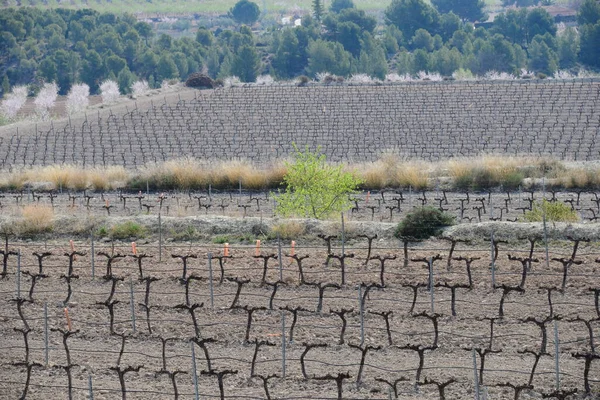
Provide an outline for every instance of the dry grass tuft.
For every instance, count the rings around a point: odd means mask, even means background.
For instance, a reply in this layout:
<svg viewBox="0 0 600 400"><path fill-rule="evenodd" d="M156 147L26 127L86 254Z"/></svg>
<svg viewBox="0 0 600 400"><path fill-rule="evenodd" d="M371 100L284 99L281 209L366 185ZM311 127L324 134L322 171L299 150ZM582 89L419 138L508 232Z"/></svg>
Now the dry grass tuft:
<svg viewBox="0 0 600 400"><path fill-rule="evenodd" d="M306 228L305 224L300 221L294 220L289 220L285 221L282 221L272 226L271 231L273 237L275 237L279 234L280 238L286 240L295 240L299 238L306 232Z"/></svg>
<svg viewBox="0 0 600 400"><path fill-rule="evenodd" d="M214 188L237 188L241 182L243 189L259 190L278 185L282 180L285 173L285 167L282 162L267 168L259 168L247 161L236 160L213 163L205 162L192 158L183 158L146 166L139 170L134 180L140 185L144 186L146 181L153 188L166 190L173 189L203 189L208 188L209 184Z"/></svg>
<svg viewBox="0 0 600 400"><path fill-rule="evenodd" d="M525 176L521 169L526 163L525 159L514 157L489 155L476 158L470 158L451 160L447 162L447 169L453 181L456 188L461 189L483 190L501 185L508 189L518 187L522 182Z"/></svg>
<svg viewBox="0 0 600 400"><path fill-rule="evenodd" d="M579 188L583 189L588 188L598 188L600 185L600 167L576 167L572 168L566 169L560 173L556 180L556 182L559 186L570 189L575 188Z"/></svg>
<svg viewBox="0 0 600 400"><path fill-rule="evenodd" d="M94 168L88 171L88 176L87 181L89 186L96 191L103 191L125 187L127 185L130 175L124 167L120 166L111 166L104 168Z"/></svg>
<svg viewBox="0 0 600 400"><path fill-rule="evenodd" d="M25 170L20 171L6 172L0 174L0 188L4 190L17 190L19 191L23 189L26 183L29 179L29 171Z"/></svg>
<svg viewBox="0 0 600 400"><path fill-rule="evenodd" d="M26 183L33 184L50 184L52 189L56 190L59 189L83 191L87 189L102 190L116 189L125 186L129 179L129 175L125 168L120 166L112 166L104 168L99 167L91 168L84 168L73 165L52 165L50 166L34 168L20 172L20 179L23 181L22 186Z"/></svg>
<svg viewBox="0 0 600 400"><path fill-rule="evenodd" d="M51 206L39 205L29 205L23 207L21 210L21 216L17 221L17 230L21 236L29 236L37 234L51 232L54 227L54 211Z"/></svg>
<svg viewBox="0 0 600 400"><path fill-rule="evenodd" d="M420 161L409 161L401 164L396 173L396 185L400 187L411 187L415 190L422 190L428 188L430 184L429 177L432 172L431 165Z"/></svg>
<svg viewBox="0 0 600 400"><path fill-rule="evenodd" d="M364 182L363 186L372 189L382 189L388 187L411 187L416 190L428 188L433 164L420 161L402 160L397 154L391 153L384 153L377 161L358 165L357 168Z"/></svg>

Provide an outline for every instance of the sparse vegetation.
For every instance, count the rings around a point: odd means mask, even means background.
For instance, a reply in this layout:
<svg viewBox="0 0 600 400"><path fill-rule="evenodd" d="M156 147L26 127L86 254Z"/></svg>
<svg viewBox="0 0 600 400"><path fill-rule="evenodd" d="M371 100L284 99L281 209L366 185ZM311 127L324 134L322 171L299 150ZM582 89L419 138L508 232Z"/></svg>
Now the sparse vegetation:
<svg viewBox="0 0 600 400"><path fill-rule="evenodd" d="M526 212L523 218L526 222L542 222L545 216L546 221L551 222L579 222L579 216L576 210L571 209L570 205L560 202L552 202L545 199L544 200L535 202L532 207L532 210Z"/></svg>
<svg viewBox="0 0 600 400"><path fill-rule="evenodd" d="M21 210L21 217L16 220L16 230L21 237L29 237L44 233L47 233L52 231L54 227L54 211L51 206L41 205L26 205Z"/></svg>
<svg viewBox="0 0 600 400"><path fill-rule="evenodd" d="M295 240L301 237L306 231L306 227L304 223L300 221L296 220L284 220L272 226L271 231L270 237L275 238L279 235L280 238L284 240Z"/></svg>
<svg viewBox="0 0 600 400"><path fill-rule="evenodd" d="M142 238L146 236L146 228L138 223L131 221L124 221L126 222L116 224L112 226L108 232L109 237L116 240L120 240Z"/></svg>

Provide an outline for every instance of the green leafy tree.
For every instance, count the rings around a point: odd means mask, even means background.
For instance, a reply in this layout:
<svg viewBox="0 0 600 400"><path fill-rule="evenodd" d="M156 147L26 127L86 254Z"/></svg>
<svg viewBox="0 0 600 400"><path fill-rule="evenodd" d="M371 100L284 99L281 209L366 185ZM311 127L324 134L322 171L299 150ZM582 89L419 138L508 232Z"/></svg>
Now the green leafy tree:
<svg viewBox="0 0 600 400"><path fill-rule="evenodd" d="M336 17L337 21L341 23L344 22L350 22L354 23L359 26L361 30L371 33L373 33L377 25L377 20L371 16L366 14L365 10L360 10L353 8L348 8L339 12L339 13Z"/></svg>
<svg viewBox="0 0 600 400"><path fill-rule="evenodd" d="M578 60L580 38L576 30L572 27L567 27L557 38L558 49L557 51L559 58L559 67L562 69L566 69L574 67Z"/></svg>
<svg viewBox="0 0 600 400"><path fill-rule="evenodd" d="M487 20L487 16L484 12L485 2L482 0L432 0L432 3L440 13L444 14L452 12L456 14L466 21L471 21L473 22L478 21L482 22Z"/></svg>
<svg viewBox="0 0 600 400"><path fill-rule="evenodd" d="M580 47L579 58L582 63L595 68L600 68L600 22L595 24L587 24L580 27Z"/></svg>
<svg viewBox="0 0 600 400"><path fill-rule="evenodd" d="M416 49L421 49L425 50L429 52L433 51L434 47L434 40L432 35L426 30L422 29L418 29L413 37L411 41L412 43L412 47Z"/></svg>
<svg viewBox="0 0 600 400"><path fill-rule="evenodd" d="M57 69L57 82L60 89L59 94L66 95L72 86L78 79L78 73L81 61L80 56L75 52L63 50L57 50L54 55L54 59Z"/></svg>
<svg viewBox="0 0 600 400"><path fill-rule="evenodd" d="M149 40L154 34L153 30L151 25L145 22L139 21L141 22L137 22L134 26L134 29L138 32L140 36L144 38L145 40L146 45L148 46L149 42Z"/></svg>
<svg viewBox="0 0 600 400"><path fill-rule="evenodd" d="M322 3L321 0L313 0L312 3L312 8L314 19L319 22L322 20L324 13L324 8Z"/></svg>
<svg viewBox="0 0 600 400"><path fill-rule="evenodd" d="M593 24L593 25L600 21L600 3L595 0L585 0L581 5L578 12L577 17L577 21L579 25Z"/></svg>
<svg viewBox="0 0 600 400"><path fill-rule="evenodd" d="M359 56L361 49L361 43L362 31L360 27L356 24L352 22L344 22L337 25L338 30L337 35L337 41L342 44L345 50L349 52L355 57Z"/></svg>
<svg viewBox="0 0 600 400"><path fill-rule="evenodd" d="M237 23L251 25L257 21L260 16L260 10L257 4L251 1L247 0L240 0L230 9L229 14Z"/></svg>
<svg viewBox="0 0 600 400"><path fill-rule="evenodd" d="M351 73L351 68L352 56L339 42L330 42L319 39L310 42L308 49L308 65L307 69L309 74L313 76L320 72L328 72L336 75L345 76Z"/></svg>
<svg viewBox="0 0 600 400"><path fill-rule="evenodd" d="M382 43L375 39L369 33L365 32L363 36L361 49L358 65L358 72L364 73L372 77L382 80L384 79L388 71L388 67L387 63L385 50Z"/></svg>
<svg viewBox="0 0 600 400"><path fill-rule="evenodd" d="M163 53L159 58L157 68L157 74L156 78L158 83L162 82L164 80L172 79L178 77L178 70L176 65L170 53Z"/></svg>
<svg viewBox="0 0 600 400"><path fill-rule="evenodd" d="M277 76L287 79L292 77L301 72L306 62L300 51L298 39L292 29L285 29L282 34L273 58L272 65Z"/></svg>
<svg viewBox="0 0 600 400"><path fill-rule="evenodd" d="M457 31L458 31L462 28L463 24L459 16L452 12L446 13L440 16L438 33L439 32L445 42L449 40L453 35Z"/></svg>
<svg viewBox="0 0 600 400"><path fill-rule="evenodd" d="M410 38L414 36L416 30L420 29L424 29L430 32L437 32L439 21L439 15L437 11L423 0L393 0L385 11L385 16L388 23L394 25L401 30L405 38Z"/></svg>
<svg viewBox="0 0 600 400"><path fill-rule="evenodd" d="M524 46L528 45L536 35L542 35L549 33L555 37L557 28L553 18L545 9L537 8L530 10L523 8L524 9L510 10L495 17L492 29L492 31L501 34L514 43Z"/></svg>
<svg viewBox="0 0 600 400"><path fill-rule="evenodd" d="M532 42L529 47L529 68L534 71L550 75L554 74L558 68L558 57L554 50L548 46L546 42L538 36Z"/></svg>
<svg viewBox="0 0 600 400"><path fill-rule="evenodd" d="M586 0L581 6L577 17L580 25L580 41L579 58L582 63L595 68L600 67L600 4L593 0Z"/></svg>
<svg viewBox="0 0 600 400"><path fill-rule="evenodd" d="M422 71L427 72L431 70L430 54L426 51L422 49L418 49L413 52L413 56L411 72L415 74Z"/></svg>
<svg viewBox="0 0 600 400"><path fill-rule="evenodd" d="M457 48L450 49L444 45L442 48L436 51L431 54L431 66L432 70L437 72L444 76L451 76L456 70L460 69L462 64L463 56Z"/></svg>
<svg viewBox="0 0 600 400"><path fill-rule="evenodd" d="M327 164L325 155L320 153L319 149L313 153L307 148L302 152L296 148L295 161L286 163L287 172L284 177L285 192L275 197L277 202L276 212L283 217L295 216L322 219L334 216L351 208L352 204L349 197L356 193L358 186L363 182L355 174L345 171L343 165L336 166Z"/></svg>
<svg viewBox="0 0 600 400"><path fill-rule="evenodd" d="M197 32L196 33L196 41L203 46L208 48L208 47L212 46L214 40L214 36L211 31L204 27L199 27Z"/></svg>
<svg viewBox="0 0 600 400"><path fill-rule="evenodd" d="M47 57L42 60L39 64L39 68L38 72L41 78L47 82L52 82L56 81L57 77L57 67L55 62L52 57Z"/></svg>
<svg viewBox="0 0 600 400"><path fill-rule="evenodd" d="M355 8L355 3L351 0L333 0L331 3L329 10L332 13L338 13L344 9L348 9Z"/></svg>
<svg viewBox="0 0 600 400"><path fill-rule="evenodd" d="M131 87L135 81L136 77L129 69L126 65L118 74L117 78L117 82L119 87L120 94L127 94L131 92Z"/></svg>
<svg viewBox="0 0 600 400"><path fill-rule="evenodd" d="M231 74L237 76L243 82L255 82L261 65L260 59L256 51L256 48L252 46L244 45L234 57L231 67Z"/></svg>

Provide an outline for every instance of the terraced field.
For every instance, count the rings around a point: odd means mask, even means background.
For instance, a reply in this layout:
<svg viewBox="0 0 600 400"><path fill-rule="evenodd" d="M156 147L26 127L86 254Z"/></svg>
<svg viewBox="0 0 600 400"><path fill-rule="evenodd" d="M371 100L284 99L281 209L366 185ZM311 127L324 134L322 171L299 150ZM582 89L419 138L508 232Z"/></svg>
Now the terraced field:
<svg viewBox="0 0 600 400"><path fill-rule="evenodd" d="M559 159L600 160L600 80L586 79L565 81L427 82L372 86L250 86L198 91L188 90L164 98L96 112L83 117L24 128L5 127L0 132L0 168L70 163L86 166L124 165L128 168L188 156L211 160L243 158L260 165L288 156L293 150L293 145L314 147L318 145L331 161L374 161L385 151L393 151L407 157L435 160L488 153L515 155L549 155Z"/></svg>

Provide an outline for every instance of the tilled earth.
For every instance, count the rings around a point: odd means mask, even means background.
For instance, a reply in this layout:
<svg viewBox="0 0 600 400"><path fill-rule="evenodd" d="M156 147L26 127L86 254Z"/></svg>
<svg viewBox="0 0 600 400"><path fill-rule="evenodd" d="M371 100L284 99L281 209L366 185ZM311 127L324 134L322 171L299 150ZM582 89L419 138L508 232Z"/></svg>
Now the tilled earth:
<svg viewBox="0 0 600 400"><path fill-rule="evenodd" d="M172 377L174 373L179 398L195 399L191 349L195 351L199 398L220 398L217 374L229 370L237 373L223 375L223 389L225 398L268 398L261 377L270 377L267 386L270 398L339 398L335 380L318 380L348 374L342 381L342 398L394 399L394 391L384 380L396 385L398 398L441 398L436 383L455 381L444 388L445 398L460 399L474 396L473 348L486 353L481 389L491 399L514 399L514 390L498 384L528 385L535 357L522 351L542 352L542 325L547 332L545 354L541 356L531 383L534 388L521 391L521 398L537 398L556 390L554 315L558 329L560 384L562 390L577 389L583 399L585 360L572 356L576 353L593 357L588 328L598 337L600 313L593 294L599 289L597 244L581 244L577 258L584 263L570 265L564 293L560 291L563 277L563 264L552 260L547 268L542 251L526 277L523 293L517 290L522 278L522 263L508 260L507 254L526 257L526 249L501 250L496 265L496 290L492 289L489 250L458 246L453 256L482 257L472 262L472 285L469 289L465 261L453 261L447 270L447 249L440 251L442 243L428 242L410 251L410 258L428 258L440 253L443 258L433 263L434 296L427 288L429 269L425 262L412 261L404 268L402 252L388 243L378 243L371 255L395 254L398 258L386 261L382 285L380 262L373 259L365 266L366 248L346 248L345 271L343 285L339 261L333 259L325 266L327 248L296 245L297 256L310 256L302 261L304 281L302 285L296 261L286 256L291 249L284 245L281 273L277 259L269 259L263 284L264 263L253 247L231 247L231 259L225 259L223 282L218 258L211 259L214 297L211 303L207 252L217 258L225 250L218 244L164 248L160 263L156 243L138 247L137 251L154 257L143 259L143 282L135 258L115 259L111 275L122 280L106 278L106 257L95 254L95 278L91 276L90 248L79 249L88 255L75 257L71 280L72 294L67 302L68 256L71 247L60 244L46 245L53 255L44 260L44 278L39 278L30 297L31 275L39 273L37 258L30 253L45 251L43 244L14 244L10 247L22 251L20 291L22 313L31 331L27 334L29 353L25 350L24 333L28 329L19 315L17 301L16 256L9 257L7 277L0 281L0 295L4 306L0 316L1 345L0 398L19 399L27 386L29 399L69 398L67 368L72 374L72 399L89 399L91 378L94 399L112 399L122 397L118 370L141 367L124 375L127 399L176 398ZM588 384L592 397L600 394L600 359L591 361ZM132 254L131 248L97 245L95 252ZM72 331L66 342L71 353L68 363L62 335L69 332L64 309L66 303ZM199 258L190 258L183 279L182 261L170 255L196 254ZM44 306L48 315L48 361L46 365ZM342 318L336 313L346 309L347 327L341 344ZM551 258L569 257L571 248L552 251ZM464 286L455 289L455 317L452 313L451 290L443 284ZM238 285L229 279L244 279L238 300L233 304ZM107 302L113 302L114 322L112 335ZM260 255L277 254L277 247L262 247ZM324 289L320 311L318 285L337 284ZM364 292L362 328L359 297ZM552 312L548 303L548 288L552 288ZM205 339L210 368L200 341ZM281 308L298 309L293 331L293 312ZM136 322L133 330L131 290ZM499 318L500 304L504 296L503 318ZM389 313L389 332L382 313ZM27 384L26 354L31 373ZM366 349L363 367L360 371L362 349ZM322 345L304 353L307 345ZM148 277L153 279L146 300ZM285 340L285 378L282 364ZM418 289L413 309L413 287ZM490 341L490 319L495 317ZM529 317L545 323L524 322ZM257 341L259 348L251 375ZM477 368L481 367L481 355L476 356ZM113 280L116 290L110 298ZM150 306L148 322L145 304ZM275 296L273 283L279 282ZM437 344L434 325L438 328Z"/></svg>

